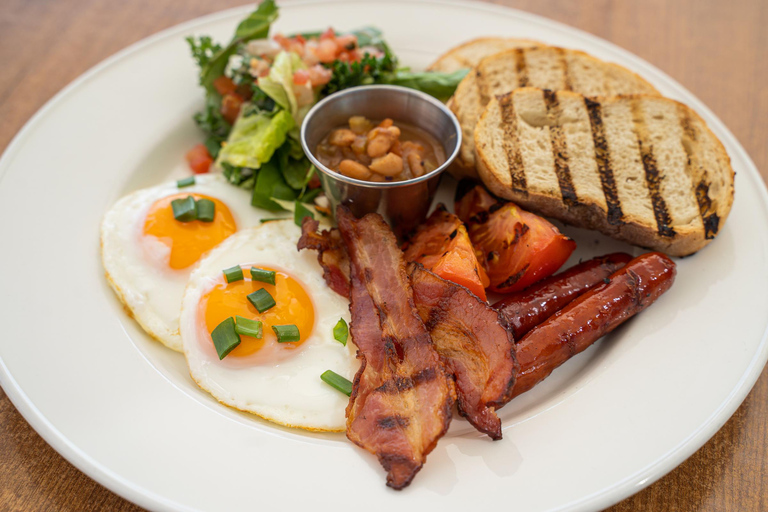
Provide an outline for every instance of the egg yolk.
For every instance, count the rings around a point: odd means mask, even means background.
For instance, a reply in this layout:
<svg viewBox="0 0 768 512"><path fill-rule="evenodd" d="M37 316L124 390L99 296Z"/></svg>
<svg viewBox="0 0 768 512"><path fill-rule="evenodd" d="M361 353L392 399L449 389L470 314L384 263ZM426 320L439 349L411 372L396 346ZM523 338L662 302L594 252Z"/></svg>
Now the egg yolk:
<svg viewBox="0 0 768 512"><path fill-rule="evenodd" d="M271 326L295 324L298 328L301 339L297 342L279 343L282 348L292 349L298 347L311 335L314 324L314 309L311 299L300 283L282 271L276 271L275 285L250 280L250 266L266 270L276 270L271 268L258 265L242 265L245 279L229 283L224 279L209 291L201 302L204 312L205 324L210 334L220 323L230 317L240 316L249 319L262 321L262 340L241 334L241 343L226 357L245 357L253 354L268 344L277 344L277 338ZM263 313L259 313L246 296L262 288L274 298L276 305Z"/></svg>
<svg viewBox="0 0 768 512"><path fill-rule="evenodd" d="M236 232L237 228L232 214L226 205L217 199L200 194L180 193L159 199L151 207L146 217L143 230L144 236L148 235L156 237L170 249L170 255L169 266L173 269L184 269L198 261L202 255ZM191 195L197 200L204 198L213 201L215 205L215 213L213 222L205 222L197 220L188 222L182 222L174 218L171 204L173 200L186 198Z"/></svg>

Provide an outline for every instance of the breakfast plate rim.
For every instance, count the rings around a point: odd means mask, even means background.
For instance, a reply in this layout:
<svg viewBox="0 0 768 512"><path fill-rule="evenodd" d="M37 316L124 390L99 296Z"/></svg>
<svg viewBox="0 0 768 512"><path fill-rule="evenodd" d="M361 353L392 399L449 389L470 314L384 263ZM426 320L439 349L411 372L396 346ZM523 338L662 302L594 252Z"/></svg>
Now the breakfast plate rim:
<svg viewBox="0 0 768 512"><path fill-rule="evenodd" d="M704 423L677 446L648 466L596 494L586 496L568 505L569 510L605 507L641 490L666 474L685 460L715 434L737 409L757 381L768 358L768 330L766 330L750 363L738 384ZM30 399L14 378L4 361L0 357L0 384L10 400L28 422L57 452L90 477L125 498L143 507L161 510L191 510L183 505L152 492L121 477L82 451L53 425ZM725 137L728 150L736 151L745 164L750 180L757 184L757 192L761 198L763 211L768 207L768 191L750 157L732 133L708 107L676 81L651 64L614 44L580 30L544 17L501 6L456 0L418 0L422 3L457 6L468 9L487 11L543 24L610 49L642 69L646 73L677 88L698 111L706 114L709 123L714 123ZM127 57L139 53L159 41L177 37L198 27L247 12L252 8L248 5L236 7L204 16L170 27L135 43L109 57L82 74L50 99L26 123L10 143L0 159L0 187L12 165L16 154L31 131L45 121L46 116L72 92L111 66L117 65ZM280 5L293 7L307 4L328 4L345 3L341 0L293 0Z"/></svg>

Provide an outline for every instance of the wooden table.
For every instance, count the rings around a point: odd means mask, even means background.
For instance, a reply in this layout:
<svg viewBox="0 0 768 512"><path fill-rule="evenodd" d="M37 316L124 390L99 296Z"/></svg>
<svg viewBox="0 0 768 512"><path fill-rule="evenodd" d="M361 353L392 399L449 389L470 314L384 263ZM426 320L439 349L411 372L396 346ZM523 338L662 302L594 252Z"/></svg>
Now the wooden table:
<svg viewBox="0 0 768 512"><path fill-rule="evenodd" d="M504 0L495 2L556 19L611 41L656 65L692 91L723 120L752 156L764 179L768 180L768 65L768 4L759 0L636 0ZM0 16L0 150L4 149L30 116L65 85L98 62L126 46L169 26L209 13L243 3L239 0L133 0L125 3L106 0L3 0ZM768 510L768 429L768 370L764 370L757 384L739 410L705 446L666 477L611 509L617 512L641 510ZM140 509L97 484L62 458L32 430L0 389L0 510L134 511Z"/></svg>

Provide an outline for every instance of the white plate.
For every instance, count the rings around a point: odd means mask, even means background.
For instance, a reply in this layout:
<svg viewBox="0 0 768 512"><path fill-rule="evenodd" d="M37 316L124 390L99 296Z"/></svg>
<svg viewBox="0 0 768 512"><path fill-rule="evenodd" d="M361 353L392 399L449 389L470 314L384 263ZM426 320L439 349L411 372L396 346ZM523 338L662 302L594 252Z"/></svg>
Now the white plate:
<svg viewBox="0 0 768 512"><path fill-rule="evenodd" d="M504 440L493 443L475 434L458 420L409 489L398 493L384 487L384 474L374 458L349 444L342 435L315 435L280 428L219 406L190 381L182 357L149 340L122 310L104 280L98 256L98 224L109 205L127 191L161 181L183 170L183 153L201 137L189 118L203 103L183 35L208 33L224 41L249 8L235 9L175 27L120 52L75 81L38 112L14 140L0 162L0 226L3 249L0 255L0 323L0 382L13 403L47 442L85 473L130 500L152 509L244 510L258 508L334 510L357 503L368 510L426 510L437 502L443 510L471 510L479 500L513 504L517 510L590 509L605 507L643 488L682 462L717 431L747 395L768 358L766 327L768 320L768 194L752 162L724 125L684 88L639 58L592 36L535 16L484 4L452 2L390 0L386 2L294 2L283 5L277 30L287 32L332 26L345 30L372 23L382 28L402 62L422 68L443 50L472 37L494 34L526 37L587 51L603 59L619 62L645 76L664 94L693 106L723 141L737 171L736 204L718 240L695 256L679 261L678 282L657 304L569 363L534 390L516 399L503 410ZM590 233L567 230L579 240L581 255L605 253L621 245Z"/></svg>

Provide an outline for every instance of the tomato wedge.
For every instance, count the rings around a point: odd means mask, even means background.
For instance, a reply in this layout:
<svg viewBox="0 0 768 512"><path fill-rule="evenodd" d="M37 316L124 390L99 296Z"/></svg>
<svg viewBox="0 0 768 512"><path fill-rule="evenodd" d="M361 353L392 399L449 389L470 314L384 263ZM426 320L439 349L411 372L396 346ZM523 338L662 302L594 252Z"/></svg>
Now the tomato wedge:
<svg viewBox="0 0 768 512"><path fill-rule="evenodd" d="M466 229L458 217L446 211L443 205L439 206L410 240L405 250L406 261L412 261L420 263L426 268L443 278L463 286L483 300L487 300L485 289L488 285L488 277L478 260Z"/></svg>
<svg viewBox="0 0 768 512"><path fill-rule="evenodd" d="M497 201L481 186L476 186L458 199L455 210L466 217L467 230L472 243L479 252L490 282L490 290L501 293L508 293L523 289L551 275L561 267L576 248L576 243L566 236L561 234L557 228L546 220L532 213L523 210L514 204Z"/></svg>
<svg viewBox="0 0 768 512"><path fill-rule="evenodd" d="M235 93L237 87L233 81L228 77L224 75L217 77L213 82L213 86L219 94L223 96L229 94Z"/></svg>
<svg viewBox="0 0 768 512"><path fill-rule="evenodd" d="M471 218L479 213L486 211L499 202L496 198L491 195L483 186L479 185L477 181L470 179L464 179L459 182L456 190L455 207L455 213L464 224L469 222Z"/></svg>
<svg viewBox="0 0 768 512"><path fill-rule="evenodd" d="M207 173L213 161L213 159L204 144L198 144L186 153L186 159L192 171L197 174Z"/></svg>
<svg viewBox="0 0 768 512"><path fill-rule="evenodd" d="M225 120L230 124L234 124L238 116L243 103L243 99L238 94L232 93L223 96L220 111Z"/></svg>

